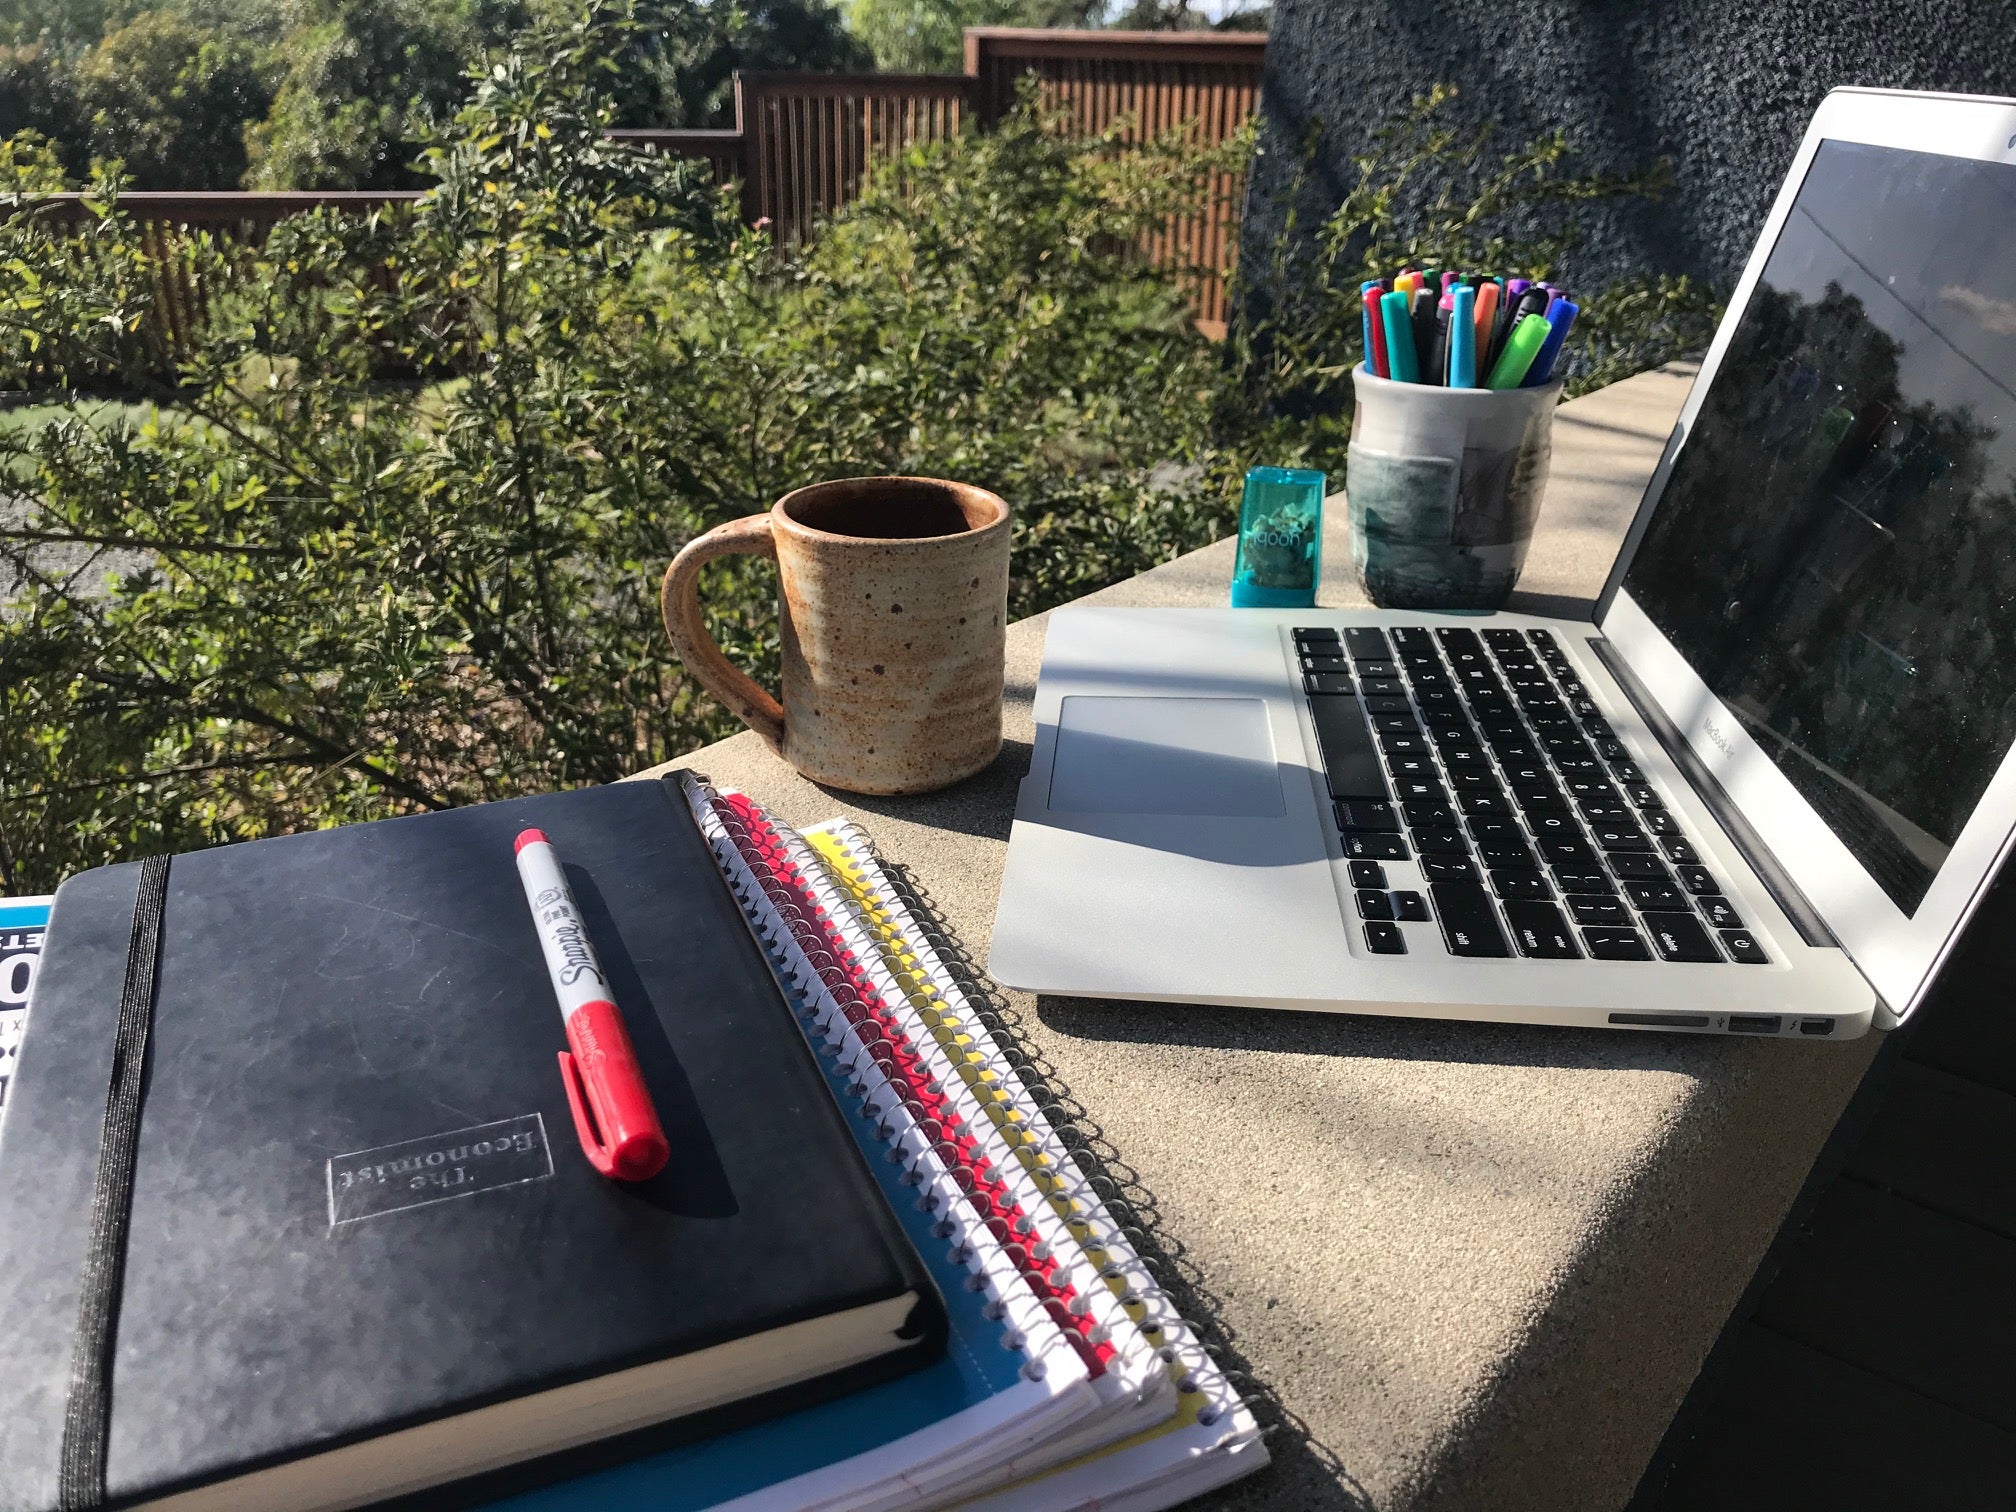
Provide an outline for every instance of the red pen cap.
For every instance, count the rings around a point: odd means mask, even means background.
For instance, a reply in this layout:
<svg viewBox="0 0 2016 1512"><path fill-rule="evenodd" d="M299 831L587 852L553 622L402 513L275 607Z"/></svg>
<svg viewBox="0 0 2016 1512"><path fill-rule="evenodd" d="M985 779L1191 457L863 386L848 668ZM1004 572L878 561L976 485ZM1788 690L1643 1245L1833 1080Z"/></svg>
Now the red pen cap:
<svg viewBox="0 0 2016 1512"><path fill-rule="evenodd" d="M612 1002L600 1000L582 1004L567 1018L566 1033L572 1051L558 1054L563 1083L580 1142L592 1165L601 1174L628 1181L644 1181L662 1170L669 1158L669 1144L640 1071L621 1014Z"/></svg>

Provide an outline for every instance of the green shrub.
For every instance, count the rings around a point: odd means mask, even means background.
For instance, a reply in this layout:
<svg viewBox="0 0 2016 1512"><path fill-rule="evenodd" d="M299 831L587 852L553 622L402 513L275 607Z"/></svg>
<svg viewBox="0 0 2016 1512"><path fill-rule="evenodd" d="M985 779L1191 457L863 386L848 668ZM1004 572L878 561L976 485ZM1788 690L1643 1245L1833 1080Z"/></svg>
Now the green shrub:
<svg viewBox="0 0 2016 1512"><path fill-rule="evenodd" d="M995 133L919 151L890 168L813 248L780 256L762 233L741 230L694 169L611 145L594 83L619 31L601 14L537 32L489 73L426 159L436 187L412 209L288 220L256 253L198 242L192 276L225 291L179 367L150 323L152 254L108 188L95 218L74 236L27 210L0 222L0 366L114 374L158 414L86 409L31 433L0 431L0 464L27 513L0 522L0 697L0 890L35 889L109 858L614 779L730 728L669 657L657 616L657 576L687 538L817 478L876 472L934 472L998 488L1018 510L1014 606L1026 613L1206 542L1227 529L1229 464L1205 441L1219 355L1194 334L1172 289L1126 250L1197 178L1198 156L1172 142L1133 152L1075 139L1031 109ZM776 655L769 570L745 561L709 571L716 634L760 670Z"/></svg>

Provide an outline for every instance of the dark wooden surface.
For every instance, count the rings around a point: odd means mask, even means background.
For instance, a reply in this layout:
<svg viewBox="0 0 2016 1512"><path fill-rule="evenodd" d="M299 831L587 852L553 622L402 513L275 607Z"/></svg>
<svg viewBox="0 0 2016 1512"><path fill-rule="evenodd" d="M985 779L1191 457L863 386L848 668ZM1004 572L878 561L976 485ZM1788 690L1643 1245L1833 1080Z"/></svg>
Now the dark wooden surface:
<svg viewBox="0 0 2016 1512"><path fill-rule="evenodd" d="M2016 886L2005 871L1928 1000L1872 1074L1868 1096L1819 1165L1809 1192L1683 1408L1632 1506L1632 1512L1775 1512L1824 1507L1829 1512L1979 1512L2016 1506L2016 991Z"/></svg>

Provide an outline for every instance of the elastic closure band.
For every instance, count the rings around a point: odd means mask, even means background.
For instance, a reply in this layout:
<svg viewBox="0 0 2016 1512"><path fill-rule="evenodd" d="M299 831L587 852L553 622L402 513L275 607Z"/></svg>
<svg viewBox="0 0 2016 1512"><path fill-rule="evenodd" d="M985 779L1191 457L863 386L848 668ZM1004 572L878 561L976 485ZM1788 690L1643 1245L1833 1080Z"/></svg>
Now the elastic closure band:
<svg viewBox="0 0 2016 1512"><path fill-rule="evenodd" d="M129 1233L146 1054L152 1022L161 929L170 859L156 855L143 860L126 962L126 973L114 1043L111 1075L92 1198L90 1233L84 1263L59 1459L58 1506L61 1512L98 1512L106 1503L106 1461L113 1357Z"/></svg>

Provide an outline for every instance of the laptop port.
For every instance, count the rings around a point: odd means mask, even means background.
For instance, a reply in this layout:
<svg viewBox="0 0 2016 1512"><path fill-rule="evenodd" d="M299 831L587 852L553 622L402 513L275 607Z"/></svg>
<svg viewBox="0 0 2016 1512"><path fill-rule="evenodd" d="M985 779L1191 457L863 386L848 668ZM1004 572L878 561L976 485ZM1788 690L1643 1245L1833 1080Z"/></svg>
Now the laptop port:
<svg viewBox="0 0 2016 1512"><path fill-rule="evenodd" d="M1609 1014L1608 1021L1613 1024L1650 1027L1675 1028L1709 1028L1710 1022L1709 1015L1625 1012L1614 1012Z"/></svg>
<svg viewBox="0 0 2016 1512"><path fill-rule="evenodd" d="M1781 1017L1773 1015L1731 1015L1728 1020L1728 1031L1734 1033L1761 1034L1776 1034L1781 1026Z"/></svg>
<svg viewBox="0 0 2016 1512"><path fill-rule="evenodd" d="M1826 1036L1831 1034L1835 1024L1835 1020L1823 1018L1819 1019L1805 1019L1800 1022L1799 1031L1802 1035L1817 1036Z"/></svg>

